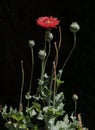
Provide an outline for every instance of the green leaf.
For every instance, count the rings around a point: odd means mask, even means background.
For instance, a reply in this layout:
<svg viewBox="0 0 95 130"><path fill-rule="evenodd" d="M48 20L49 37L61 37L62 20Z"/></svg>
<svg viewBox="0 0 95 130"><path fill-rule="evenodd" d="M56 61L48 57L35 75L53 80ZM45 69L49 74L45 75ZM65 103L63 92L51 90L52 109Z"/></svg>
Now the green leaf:
<svg viewBox="0 0 95 130"><path fill-rule="evenodd" d="M26 93L25 98L29 100L29 99L33 98L32 97L28 91L27 94Z"/></svg>
<svg viewBox="0 0 95 130"><path fill-rule="evenodd" d="M2 114L5 114L3 115L7 114L7 106L6 104L3 108Z"/></svg>
<svg viewBox="0 0 95 130"><path fill-rule="evenodd" d="M56 80L57 86L58 87L65 82L63 81L62 81L58 79Z"/></svg>
<svg viewBox="0 0 95 130"><path fill-rule="evenodd" d="M20 121L24 119L24 116L18 112L14 114L9 115L11 116L10 117L16 120L16 121Z"/></svg>
<svg viewBox="0 0 95 130"><path fill-rule="evenodd" d="M71 123L70 122L68 118L68 117L67 113L64 118L64 122L67 124Z"/></svg>
<svg viewBox="0 0 95 130"><path fill-rule="evenodd" d="M43 87L44 93L46 96L50 96L51 91L48 89L49 88L45 86Z"/></svg>
<svg viewBox="0 0 95 130"><path fill-rule="evenodd" d="M63 98L64 100L64 96L63 92L58 93L55 97L55 101L58 102L62 102Z"/></svg>
<svg viewBox="0 0 95 130"><path fill-rule="evenodd" d="M33 107L33 106L29 108L26 108L26 113L29 113L31 118L37 114L34 108Z"/></svg>
<svg viewBox="0 0 95 130"><path fill-rule="evenodd" d="M41 105L38 103L32 102L33 106L34 109L38 112L40 112L41 108Z"/></svg>
<svg viewBox="0 0 95 130"><path fill-rule="evenodd" d="M37 119L39 120L43 120L43 117L42 112L41 110L38 114Z"/></svg>
<svg viewBox="0 0 95 130"><path fill-rule="evenodd" d="M54 115L57 116L59 116L63 114L62 112L58 111L56 111Z"/></svg>
<svg viewBox="0 0 95 130"><path fill-rule="evenodd" d="M14 123L10 121L8 123L7 121L5 125L7 129L8 128L10 130L28 130L28 129L25 124L21 124L23 125L16 123Z"/></svg>
<svg viewBox="0 0 95 130"><path fill-rule="evenodd" d="M49 97L51 93L51 92L48 88L47 86L43 86L43 88L41 92L41 96L42 100L47 100L47 97Z"/></svg>

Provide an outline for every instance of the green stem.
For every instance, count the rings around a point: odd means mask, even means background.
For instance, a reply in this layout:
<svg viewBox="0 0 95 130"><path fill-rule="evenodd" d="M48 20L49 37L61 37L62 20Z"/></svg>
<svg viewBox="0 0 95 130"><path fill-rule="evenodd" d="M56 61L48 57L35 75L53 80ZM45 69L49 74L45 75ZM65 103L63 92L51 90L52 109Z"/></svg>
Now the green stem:
<svg viewBox="0 0 95 130"><path fill-rule="evenodd" d="M19 107L19 111L21 111L22 107L21 109L22 105L22 97L23 93L24 81L24 70L23 65L23 61L21 59L21 64L22 76L21 91L20 98Z"/></svg>
<svg viewBox="0 0 95 130"><path fill-rule="evenodd" d="M59 26L59 40L58 51L60 50L62 39L61 26Z"/></svg>
<svg viewBox="0 0 95 130"><path fill-rule="evenodd" d="M34 56L33 47L31 47L32 60L32 67L30 79L29 92L30 94L31 92L31 88L33 76L34 64Z"/></svg>
<svg viewBox="0 0 95 130"><path fill-rule="evenodd" d="M44 49L46 52L46 46L47 42L45 41Z"/></svg>
<svg viewBox="0 0 95 130"><path fill-rule="evenodd" d="M72 54L75 48L76 44L76 32L73 33L74 39L74 43L72 48L70 52L69 53L69 54L62 67L62 72L64 69L64 68L66 65Z"/></svg>
<svg viewBox="0 0 95 130"><path fill-rule="evenodd" d="M52 80L54 75L54 98L55 96L57 91L56 84L56 71L58 63L58 51L59 51L57 47L56 43L54 43L56 52L55 59L55 61L53 63L53 67L51 71L51 73L50 80L51 78L50 82L49 87L50 85L49 90L52 91L52 87L53 81ZM52 94L50 94L48 102L48 105L50 105L51 95ZM54 100L54 102L55 102L55 101Z"/></svg>
<svg viewBox="0 0 95 130"><path fill-rule="evenodd" d="M41 68L40 81L38 82L44 82L43 78L44 72L44 65L45 59L42 59L41 62ZM37 94L41 94L41 93L43 90L42 84L43 83L39 84L36 92L36 97L37 95Z"/></svg>
<svg viewBox="0 0 95 130"><path fill-rule="evenodd" d="M46 48L47 40L47 32L50 30L47 29L45 33L45 38L44 36L45 40L44 49L46 52Z"/></svg>
<svg viewBox="0 0 95 130"><path fill-rule="evenodd" d="M53 71L55 69L52 68L50 77L49 81L50 79L49 83L49 87L50 93L51 91L52 92L53 79L54 74ZM50 100L51 102L52 93L51 93L50 94L50 95L48 99L48 106L52 105L51 104Z"/></svg>
<svg viewBox="0 0 95 130"><path fill-rule="evenodd" d="M44 69L44 64L45 60L42 60L41 65L41 81L43 81Z"/></svg>
<svg viewBox="0 0 95 130"><path fill-rule="evenodd" d="M29 94L31 94L31 89L33 76L34 66L34 56L33 47L31 47L32 60L32 66L30 78L29 90ZM29 107L29 98L28 100L27 107Z"/></svg>
<svg viewBox="0 0 95 130"><path fill-rule="evenodd" d="M53 104L55 107L55 102L56 90L56 64L54 60L53 64L54 72L54 89L53 93L54 91L53 96Z"/></svg>
<svg viewBox="0 0 95 130"><path fill-rule="evenodd" d="M48 44L49 48L47 56L45 61L44 68L44 72L46 67L47 61L48 60L51 50L51 46L50 41Z"/></svg>
<svg viewBox="0 0 95 130"><path fill-rule="evenodd" d="M54 43L56 52L55 60L56 66L57 69L58 59L58 53L60 49L62 40L61 29L60 25L59 28L59 36L60 36L59 40L58 49L56 43ZM49 90L52 91L53 79L52 81L54 74L54 68L52 68L51 73L50 79ZM50 104L50 102L52 94L50 94L48 102L48 107Z"/></svg>
<svg viewBox="0 0 95 130"><path fill-rule="evenodd" d="M77 101L75 101L75 116L76 118L77 108Z"/></svg>
<svg viewBox="0 0 95 130"><path fill-rule="evenodd" d="M45 44L44 49L46 53L47 51L47 43L48 45L48 51L46 59L44 65L45 63L44 68L44 72L46 67L47 61L48 59L50 54L51 48L51 40L46 39L49 37L47 35L49 34L46 34L50 32L50 29L47 29L45 35Z"/></svg>
<svg viewBox="0 0 95 130"><path fill-rule="evenodd" d="M48 52L47 57L42 60L41 69L41 79L40 77L41 81L43 81L43 76L45 72L47 61L49 57L51 49L51 45L49 40L48 43ZM45 53L47 49L46 43L47 45L47 39L45 37L45 44L44 49Z"/></svg>

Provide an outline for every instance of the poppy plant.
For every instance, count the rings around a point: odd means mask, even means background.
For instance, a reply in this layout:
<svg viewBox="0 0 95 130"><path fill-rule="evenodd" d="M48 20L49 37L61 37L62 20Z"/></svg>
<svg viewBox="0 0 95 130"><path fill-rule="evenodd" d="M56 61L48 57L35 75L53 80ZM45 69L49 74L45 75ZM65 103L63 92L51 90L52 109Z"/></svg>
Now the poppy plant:
<svg viewBox="0 0 95 130"><path fill-rule="evenodd" d="M59 26L60 20L57 20L59 19L52 16L47 17L49 16L43 16L45 17L39 17L37 20L37 24L42 27L45 28L49 29L50 28L56 28L57 26L58 24Z"/></svg>
<svg viewBox="0 0 95 130"><path fill-rule="evenodd" d="M46 29L45 31L44 42L43 46L38 52L38 57L40 60L36 64L34 46L36 45L34 40L29 40L29 45L31 52L31 66L30 81L28 89L28 92L24 95L24 83L25 79L24 72L24 67L23 60L21 60L21 79L22 77L20 96L19 104L18 108L15 108L11 106L8 109L8 106L6 105L2 107L2 104L0 107L0 114L3 118L5 123L6 128L8 128L8 130L89 130L83 126L81 116L80 114L77 114L77 102L78 98L77 94L73 94L72 98L74 102L74 109L70 116L69 115L65 110L65 97L62 88L60 92L59 87L63 87L64 80L63 79L63 74L64 68L66 65L71 55L75 48L76 42L76 34L79 30L80 28L77 22L73 22L70 26L70 31L73 32L74 42L74 43L64 63L62 65L59 61L60 56L63 56L63 52L62 55L59 55L61 48L61 27L59 27L59 41L58 43L54 42L54 44L48 44L54 41L50 41L55 39L52 38L55 38L51 32L52 28L56 28L58 24L59 25L60 21L56 18L51 16L50 17L44 16L46 17L39 17L36 21L38 25ZM33 90L35 86L36 89L35 94L32 95L32 91L34 94ZM36 71L38 75L39 72L39 77L35 78ZM53 57L50 55L55 54ZM35 64L39 66L40 67L35 66ZM55 53L53 53L53 48L54 50ZM25 95L25 99L23 99L23 98ZM24 100L25 100L25 104L24 105ZM54 30L57 31L57 29Z"/></svg>

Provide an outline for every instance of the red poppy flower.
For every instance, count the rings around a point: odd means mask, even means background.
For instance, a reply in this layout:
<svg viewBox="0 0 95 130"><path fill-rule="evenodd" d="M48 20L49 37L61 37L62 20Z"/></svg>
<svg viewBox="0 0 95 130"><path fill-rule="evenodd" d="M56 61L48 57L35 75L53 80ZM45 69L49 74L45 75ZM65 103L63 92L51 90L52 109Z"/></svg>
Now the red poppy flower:
<svg viewBox="0 0 95 130"><path fill-rule="evenodd" d="M59 23L60 21L56 18L51 16L49 17L45 16L43 17L39 17L37 20L37 24L44 28L48 28L46 29L51 28L56 28L56 27Z"/></svg>

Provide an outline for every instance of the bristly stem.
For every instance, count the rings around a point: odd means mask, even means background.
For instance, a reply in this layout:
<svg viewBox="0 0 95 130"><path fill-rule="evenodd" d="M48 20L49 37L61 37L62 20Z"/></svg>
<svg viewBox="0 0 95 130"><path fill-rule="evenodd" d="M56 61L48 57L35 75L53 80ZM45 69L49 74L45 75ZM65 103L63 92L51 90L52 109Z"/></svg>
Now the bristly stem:
<svg viewBox="0 0 95 130"><path fill-rule="evenodd" d="M19 107L19 111L22 111L23 110L22 101L23 92L24 82L24 73L23 60L21 60L21 67L22 73L22 77L21 90L20 98Z"/></svg>
<svg viewBox="0 0 95 130"><path fill-rule="evenodd" d="M71 55L75 48L76 44L76 32L73 33L74 39L74 43L72 48L70 52L69 53L69 54L64 63L62 67L62 72L64 69L64 68L66 65L71 56Z"/></svg>

